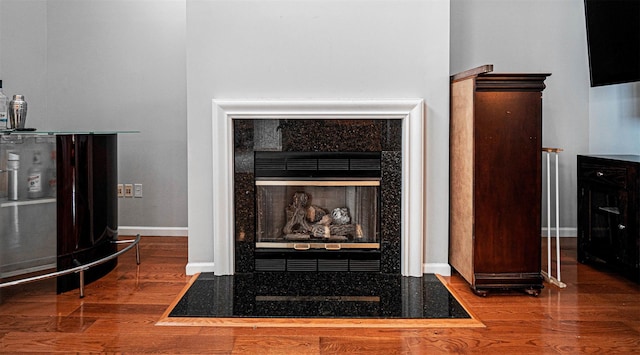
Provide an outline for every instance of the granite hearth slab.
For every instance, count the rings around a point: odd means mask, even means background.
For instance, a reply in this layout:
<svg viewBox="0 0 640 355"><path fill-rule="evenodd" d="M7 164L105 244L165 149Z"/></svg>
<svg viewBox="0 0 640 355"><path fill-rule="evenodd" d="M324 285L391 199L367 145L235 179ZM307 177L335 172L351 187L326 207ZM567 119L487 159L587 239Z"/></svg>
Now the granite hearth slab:
<svg viewBox="0 0 640 355"><path fill-rule="evenodd" d="M377 273L325 273L257 273L216 276L211 273L205 273L194 276L188 285L164 314L158 325L304 327L356 327L360 326L392 328L439 327L483 327L456 298L436 275L425 275L419 278Z"/></svg>

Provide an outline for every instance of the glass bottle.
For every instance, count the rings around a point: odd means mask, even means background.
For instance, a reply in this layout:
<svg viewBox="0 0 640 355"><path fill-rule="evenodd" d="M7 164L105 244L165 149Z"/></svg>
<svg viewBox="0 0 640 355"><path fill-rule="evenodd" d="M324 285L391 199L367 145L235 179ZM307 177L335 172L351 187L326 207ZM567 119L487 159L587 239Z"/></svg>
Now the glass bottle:
<svg viewBox="0 0 640 355"><path fill-rule="evenodd" d="M20 157L17 153L9 152L8 155L7 169L8 171L8 200L17 201L19 198L19 193L18 174L20 162Z"/></svg>
<svg viewBox="0 0 640 355"><path fill-rule="evenodd" d="M39 151L35 151L33 158L33 163L28 170L27 182L28 184L28 198L32 199L39 198L43 197L43 176L41 159Z"/></svg>
<svg viewBox="0 0 640 355"><path fill-rule="evenodd" d="M2 86L2 80L0 80L0 130L4 130L8 128L8 97L3 93Z"/></svg>

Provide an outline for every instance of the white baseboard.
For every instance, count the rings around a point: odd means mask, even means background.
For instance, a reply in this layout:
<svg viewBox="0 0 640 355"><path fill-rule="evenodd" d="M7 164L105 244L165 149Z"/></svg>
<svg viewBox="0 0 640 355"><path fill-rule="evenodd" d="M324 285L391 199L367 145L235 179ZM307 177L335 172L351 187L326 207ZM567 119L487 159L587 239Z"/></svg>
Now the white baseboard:
<svg viewBox="0 0 640 355"><path fill-rule="evenodd" d="M562 237L577 237L577 228L575 227L562 227L560 228L559 229L559 236ZM548 228L547 227L543 227L541 233L542 237L546 237L547 235ZM553 226L551 229L551 236L555 236L556 234L556 230Z"/></svg>
<svg viewBox="0 0 640 355"><path fill-rule="evenodd" d="M188 227L155 227L133 226L119 226L119 235L135 235L139 234L143 236L188 236ZM577 237L577 227L559 227L560 237ZM547 227L542 227L541 234L543 237L547 235ZM556 228L551 227L551 235L555 236L556 232Z"/></svg>
<svg viewBox="0 0 640 355"><path fill-rule="evenodd" d="M155 236L188 237L188 227L155 227L133 226L119 226L118 231L119 235L128 235ZM423 266L423 273L436 274L447 276L451 276L451 268L449 264L445 263L425 263ZM193 275L202 272L214 272L214 262L197 262L186 264L186 271L187 275ZM559 227L560 237L577 237L577 228L573 227ZM541 233L542 238L547 237L547 228L543 227ZM551 234L555 238L556 229L552 227Z"/></svg>
<svg viewBox="0 0 640 355"><path fill-rule="evenodd" d="M447 263L426 263L424 264L423 265L423 273L426 274L438 274L444 276L451 276L451 266Z"/></svg>
<svg viewBox="0 0 640 355"><path fill-rule="evenodd" d="M142 236L159 236L184 237L188 236L188 227L156 227L134 226L118 226L118 235L135 235L139 234Z"/></svg>
<svg viewBox="0 0 640 355"><path fill-rule="evenodd" d="M194 275L198 273L205 272L214 272L214 263L212 262L191 262L186 265L186 274L189 275Z"/></svg>

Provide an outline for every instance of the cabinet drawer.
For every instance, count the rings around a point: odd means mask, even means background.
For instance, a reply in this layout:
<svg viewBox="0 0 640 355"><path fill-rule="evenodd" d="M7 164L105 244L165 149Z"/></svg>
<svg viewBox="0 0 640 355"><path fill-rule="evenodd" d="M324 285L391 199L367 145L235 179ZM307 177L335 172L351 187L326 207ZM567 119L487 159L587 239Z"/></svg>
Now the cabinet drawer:
<svg viewBox="0 0 640 355"><path fill-rule="evenodd" d="M579 171L579 178L587 179L592 182L600 183L622 188L627 188L628 181L627 180L627 170L625 167L605 166L595 163L585 162L581 164Z"/></svg>

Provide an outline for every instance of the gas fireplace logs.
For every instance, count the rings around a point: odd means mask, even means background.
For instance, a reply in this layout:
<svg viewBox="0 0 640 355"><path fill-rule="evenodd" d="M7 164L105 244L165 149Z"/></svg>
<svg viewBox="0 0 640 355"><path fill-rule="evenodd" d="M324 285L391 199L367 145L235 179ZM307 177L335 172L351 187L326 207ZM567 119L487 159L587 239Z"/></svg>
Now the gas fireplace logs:
<svg viewBox="0 0 640 355"><path fill-rule="evenodd" d="M283 229L284 235L296 235L296 238L299 238L298 234L304 234L311 230L312 225L307 220L307 205L309 197L305 192L296 192L293 196L292 203L288 206L286 210L287 222Z"/></svg>
<svg viewBox="0 0 640 355"><path fill-rule="evenodd" d="M351 224L351 218L347 207L335 208L330 215L326 209L314 205L307 206L309 199L309 195L304 192L295 192L292 198L292 202L286 209L287 222L283 228L284 238L288 240L307 240L313 238L335 241L345 241L356 238L363 238L362 227L358 224Z"/></svg>

